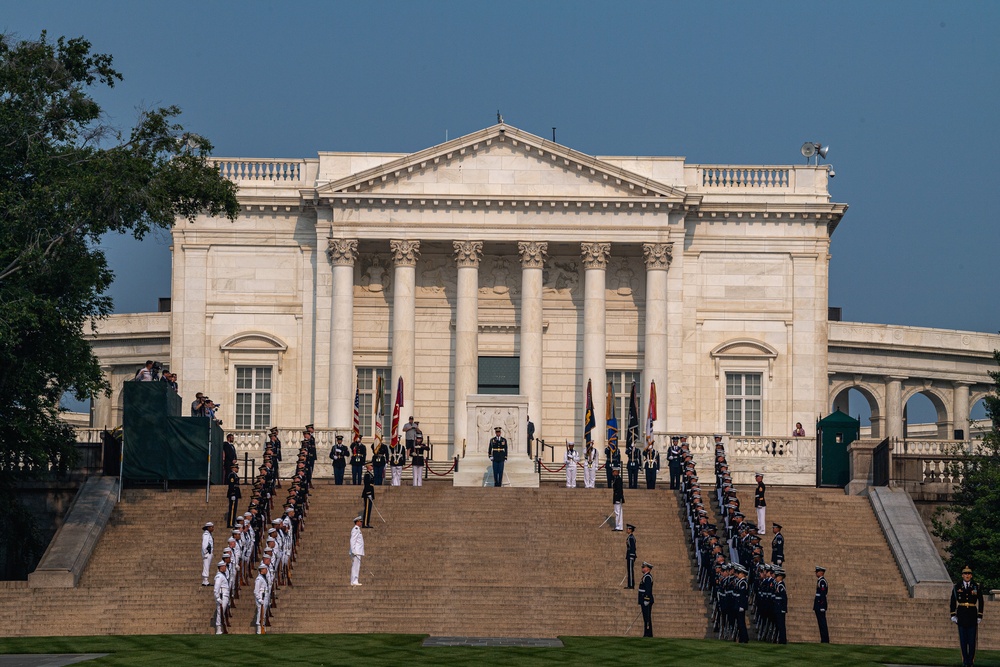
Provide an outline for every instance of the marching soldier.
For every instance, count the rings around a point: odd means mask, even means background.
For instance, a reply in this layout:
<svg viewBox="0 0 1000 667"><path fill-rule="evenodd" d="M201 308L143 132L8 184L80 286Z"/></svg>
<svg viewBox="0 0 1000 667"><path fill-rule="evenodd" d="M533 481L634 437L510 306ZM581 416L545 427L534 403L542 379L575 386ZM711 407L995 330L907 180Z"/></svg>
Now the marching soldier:
<svg viewBox="0 0 1000 667"><path fill-rule="evenodd" d="M585 488L595 488L596 480L596 472L598 464L597 459L597 451L594 447L592 441L587 441L583 458L584 480Z"/></svg>
<svg viewBox="0 0 1000 667"><path fill-rule="evenodd" d="M828 606L828 584L825 578L826 567L816 566L815 573L817 578L814 605L814 612L817 619L821 643L829 643L829 636L826 618L826 613Z"/></svg>
<svg viewBox="0 0 1000 667"><path fill-rule="evenodd" d="M772 523L772 525L774 536L771 547L771 562L780 568L784 562L784 539L781 532L782 526L776 523Z"/></svg>
<svg viewBox="0 0 1000 667"><path fill-rule="evenodd" d="M972 570L967 565L962 571L962 582L954 586L950 601L950 609L951 621L957 624L964 667L973 665L976 652L978 624L982 622L984 607L984 597L978 583L972 580Z"/></svg>
<svg viewBox="0 0 1000 667"><path fill-rule="evenodd" d="M660 457L654 446L650 439L642 453L642 464L645 474L647 489L655 489L656 480L656 476L660 466Z"/></svg>
<svg viewBox="0 0 1000 667"><path fill-rule="evenodd" d="M364 487L361 495L363 502L363 528L371 528L370 523L374 497L375 493L374 488L374 477L371 471L370 464L366 469L363 479Z"/></svg>
<svg viewBox="0 0 1000 667"><path fill-rule="evenodd" d="M391 485L397 487L401 485L401 476L403 467L406 462L406 450L404 445L397 441L395 446L390 447L389 452L389 462L391 477Z"/></svg>
<svg viewBox="0 0 1000 667"><path fill-rule="evenodd" d="M494 428L495 436L489 441L489 458L492 462L492 467L495 487L502 487L503 483L503 475L505 464L508 454L508 444L506 439L501 434L502 430L499 426Z"/></svg>
<svg viewBox="0 0 1000 667"><path fill-rule="evenodd" d="M613 507L615 519L614 531L621 531L623 523L622 508L624 502L624 498L622 482L619 470L616 466L612 472Z"/></svg>
<svg viewBox="0 0 1000 667"><path fill-rule="evenodd" d="M230 597L230 584L228 580L227 565L224 560L217 563L218 571L215 576L213 594L214 592L215 610L212 626L216 629L216 634L228 634L226 619L226 613L229 605Z"/></svg>
<svg viewBox="0 0 1000 667"><path fill-rule="evenodd" d="M334 473L335 485L343 485L345 471L348 458L351 457L351 452L343 443L344 436L338 434L335 438L336 442L329 455L332 460L332 464Z"/></svg>
<svg viewBox="0 0 1000 667"><path fill-rule="evenodd" d="M627 523L626 552L626 562L627 582L626 589L635 589L634 570L634 565L636 558L636 540L634 534L635 526Z"/></svg>
<svg viewBox="0 0 1000 667"><path fill-rule="evenodd" d="M229 500L229 508L227 514L227 527L231 528L235 527L239 500L241 499L240 480L238 472L238 463L234 462L231 467L227 475L226 482L228 486L227 491L227 496Z"/></svg>
<svg viewBox="0 0 1000 667"><path fill-rule="evenodd" d="M754 494L754 507L756 508L758 533L760 535L766 535L766 530L765 516L766 510L766 502L765 495L766 487L763 481L763 476L761 472L755 473L756 486Z"/></svg>
<svg viewBox="0 0 1000 667"><path fill-rule="evenodd" d="M350 448L350 462L352 470L352 484L357 485L361 484L364 467L367 461L367 450L359 438L353 441Z"/></svg>
<svg viewBox="0 0 1000 667"><path fill-rule="evenodd" d="M567 488L576 488L577 466L580 458L579 453L575 451L575 443L571 441L566 443L566 451L564 457L564 462L566 477L566 484Z"/></svg>
<svg viewBox="0 0 1000 667"><path fill-rule="evenodd" d="M202 578L202 586L207 586L211 585L208 579L210 565L212 560L212 556L214 545L214 540L212 536L214 529L214 522L206 522L203 526L203 531L201 549L201 556L203 561Z"/></svg>
<svg viewBox="0 0 1000 667"><path fill-rule="evenodd" d="M653 635L651 620L651 612L654 601L653 590L653 580L651 576L651 570L653 566L649 563L644 561L642 564L642 569L643 575L638 588L638 604L640 605L644 621L644 637L652 637Z"/></svg>

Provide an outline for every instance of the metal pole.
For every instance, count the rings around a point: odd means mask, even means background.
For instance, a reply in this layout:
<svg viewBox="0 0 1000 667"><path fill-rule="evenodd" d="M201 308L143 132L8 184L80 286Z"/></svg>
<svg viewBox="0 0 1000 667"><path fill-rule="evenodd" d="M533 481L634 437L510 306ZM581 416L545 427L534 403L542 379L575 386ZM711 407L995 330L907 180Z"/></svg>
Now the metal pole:
<svg viewBox="0 0 1000 667"><path fill-rule="evenodd" d="M209 504L210 477L211 467L211 436L212 432L211 428L213 420L209 419L208 426L208 436L207 443L208 447L207 456L207 465L206 488L206 496L205 503Z"/></svg>
<svg viewBox="0 0 1000 667"><path fill-rule="evenodd" d="M120 465L119 484L118 497L117 501L121 503L122 489L124 481L123 476L124 448L125 450L125 430L123 425L122 432L122 443L120 451Z"/></svg>

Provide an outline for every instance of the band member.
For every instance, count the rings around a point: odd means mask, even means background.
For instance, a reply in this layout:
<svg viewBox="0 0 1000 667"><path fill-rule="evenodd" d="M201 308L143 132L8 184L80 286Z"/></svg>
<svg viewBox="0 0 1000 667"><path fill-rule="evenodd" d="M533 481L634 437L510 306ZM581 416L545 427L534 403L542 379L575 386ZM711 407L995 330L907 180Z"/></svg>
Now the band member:
<svg viewBox="0 0 1000 667"><path fill-rule="evenodd" d="M651 439L642 453L642 466L645 472L647 489L655 489L656 480L656 476L660 466L660 457L653 444Z"/></svg>
<svg viewBox="0 0 1000 667"><path fill-rule="evenodd" d="M421 487L422 485L427 447L424 443L423 434L418 432L411 452L412 484L415 487Z"/></svg>
<svg viewBox="0 0 1000 667"><path fill-rule="evenodd" d="M397 440L397 444L389 448L389 462L391 477L391 485L397 487L401 485L401 476L403 467L406 462L406 450L403 444Z"/></svg>
<svg viewBox="0 0 1000 667"><path fill-rule="evenodd" d="M352 484L357 485L361 484L364 467L367 462L367 449L359 438L351 443L350 452L350 462L352 470Z"/></svg>
<svg viewBox="0 0 1000 667"><path fill-rule="evenodd" d="M337 485L343 485L344 477L347 461L351 456L351 452L343 443L344 435L337 435L335 444L330 453L330 457L332 461L335 483Z"/></svg>

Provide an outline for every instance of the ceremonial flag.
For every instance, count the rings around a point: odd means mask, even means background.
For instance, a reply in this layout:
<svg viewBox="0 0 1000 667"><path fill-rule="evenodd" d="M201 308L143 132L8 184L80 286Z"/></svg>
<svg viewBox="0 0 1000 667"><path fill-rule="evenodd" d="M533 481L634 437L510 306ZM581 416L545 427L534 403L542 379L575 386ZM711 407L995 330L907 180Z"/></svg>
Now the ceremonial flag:
<svg viewBox="0 0 1000 667"><path fill-rule="evenodd" d="M653 442L653 422L657 419L656 408L656 394L655 381L651 381L650 397L649 402L649 406L647 414L646 433L647 442Z"/></svg>
<svg viewBox="0 0 1000 667"><path fill-rule="evenodd" d="M629 404L628 427L627 425L626 442L627 448L630 449L636 446L639 434L640 425L637 398L636 397L636 382L632 382Z"/></svg>
<svg viewBox="0 0 1000 667"><path fill-rule="evenodd" d="M383 421L384 417L383 394L383 378L379 376L376 380L374 419L373 440L373 452L383 445Z"/></svg>
<svg viewBox="0 0 1000 667"><path fill-rule="evenodd" d="M588 382L586 396L584 435L584 442L592 442L592 432L596 425L592 395L591 381L589 379Z"/></svg>
<svg viewBox="0 0 1000 667"><path fill-rule="evenodd" d="M354 404L353 419L353 441L360 441L361 436L360 413L360 398L359 389L357 386Z"/></svg>
<svg viewBox="0 0 1000 667"><path fill-rule="evenodd" d="M404 394L403 378L400 376L398 380L398 385L393 410L391 430L391 443L392 447L396 447L399 441L398 428L401 408L404 404L403 394Z"/></svg>
<svg viewBox="0 0 1000 667"><path fill-rule="evenodd" d="M616 410L615 400L612 383L609 381L608 386L606 406L607 440L608 447L613 451L618 448L619 431Z"/></svg>

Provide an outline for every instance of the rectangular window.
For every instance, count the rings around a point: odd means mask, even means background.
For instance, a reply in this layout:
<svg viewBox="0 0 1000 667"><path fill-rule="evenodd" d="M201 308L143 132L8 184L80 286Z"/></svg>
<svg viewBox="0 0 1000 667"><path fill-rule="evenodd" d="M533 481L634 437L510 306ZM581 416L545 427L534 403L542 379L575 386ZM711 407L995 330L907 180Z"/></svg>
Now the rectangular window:
<svg viewBox="0 0 1000 667"><path fill-rule="evenodd" d="M612 384L616 412L615 413L619 423L619 432L623 435L628 425L629 407L629 401L632 383L636 382L636 399L637 409L640 420L643 413L641 371L636 371L607 370L607 381ZM606 393L607 386L600 389ZM624 443L624 436L620 438ZM640 424L640 433L642 429Z"/></svg>
<svg viewBox="0 0 1000 667"><path fill-rule="evenodd" d="M762 425L762 373L730 373L726 372L726 427L728 435L739 436L760 436Z"/></svg>
<svg viewBox="0 0 1000 667"><path fill-rule="evenodd" d="M259 430L268 428L271 424L271 408L272 370L270 366L262 367L236 366L236 377L235 428L239 430Z"/></svg>
<svg viewBox="0 0 1000 667"><path fill-rule="evenodd" d="M478 360L478 394L503 394L514 395L519 394L519 357L489 357L481 356Z"/></svg>
<svg viewBox="0 0 1000 667"><path fill-rule="evenodd" d="M375 402L375 390L378 377L382 378L383 388L383 412L385 416L383 422L383 431L388 431L391 427L392 403L392 394L393 388L389 379L391 375L391 368L358 368L359 411L362 437L369 438L373 436Z"/></svg>

